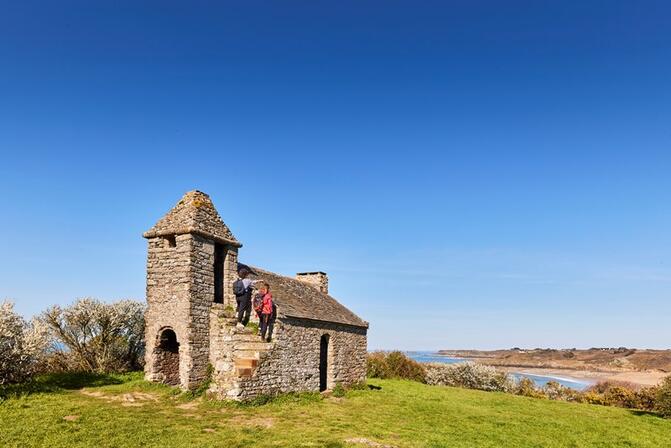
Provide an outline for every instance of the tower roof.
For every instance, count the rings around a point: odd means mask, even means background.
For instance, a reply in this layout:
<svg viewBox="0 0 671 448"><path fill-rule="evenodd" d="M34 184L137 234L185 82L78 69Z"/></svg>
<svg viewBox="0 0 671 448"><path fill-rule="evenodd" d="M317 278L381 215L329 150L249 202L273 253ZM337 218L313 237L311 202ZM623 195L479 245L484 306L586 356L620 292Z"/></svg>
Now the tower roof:
<svg viewBox="0 0 671 448"><path fill-rule="evenodd" d="M207 238L237 246L241 246L230 230L223 222L208 195L198 190L194 190L186 193L176 205L148 231L142 235L146 238L152 238L160 236L190 233L198 234Z"/></svg>

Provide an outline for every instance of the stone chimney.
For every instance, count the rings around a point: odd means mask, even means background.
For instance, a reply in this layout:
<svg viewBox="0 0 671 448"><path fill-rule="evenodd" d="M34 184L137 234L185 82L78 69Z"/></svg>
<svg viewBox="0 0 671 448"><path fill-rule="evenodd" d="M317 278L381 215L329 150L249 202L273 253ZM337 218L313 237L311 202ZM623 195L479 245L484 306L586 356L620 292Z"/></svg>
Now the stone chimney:
<svg viewBox="0 0 671 448"><path fill-rule="evenodd" d="M296 274L296 279L313 286L322 292L328 294L328 277L326 273L319 271L315 272L305 272Z"/></svg>

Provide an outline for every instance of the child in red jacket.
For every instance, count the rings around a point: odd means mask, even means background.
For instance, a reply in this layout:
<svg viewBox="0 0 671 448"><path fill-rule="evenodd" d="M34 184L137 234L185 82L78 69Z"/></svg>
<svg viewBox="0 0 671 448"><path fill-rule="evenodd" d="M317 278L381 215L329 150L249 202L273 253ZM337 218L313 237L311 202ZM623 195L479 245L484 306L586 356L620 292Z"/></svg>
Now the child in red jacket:
<svg viewBox="0 0 671 448"><path fill-rule="evenodd" d="M259 294L262 295L262 300L259 308L260 314L260 324L261 338L269 342L270 342L271 335L269 329L273 313L273 302L272 295L270 292L270 286L265 282L260 282L258 286L259 288Z"/></svg>

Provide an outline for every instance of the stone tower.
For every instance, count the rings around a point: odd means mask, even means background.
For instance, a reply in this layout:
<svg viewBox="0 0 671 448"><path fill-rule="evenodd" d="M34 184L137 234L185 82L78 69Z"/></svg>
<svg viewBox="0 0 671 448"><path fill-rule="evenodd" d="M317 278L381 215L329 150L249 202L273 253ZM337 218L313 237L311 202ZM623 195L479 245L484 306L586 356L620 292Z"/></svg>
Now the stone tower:
<svg viewBox="0 0 671 448"><path fill-rule="evenodd" d="M231 285L236 277L238 248L242 247L221 219L208 195L199 191L192 191L185 194L176 206L143 235L148 241L147 276L146 294L148 306L145 317L146 363L146 379L179 386L185 389L195 389L206 377L210 354L211 311L215 303L220 308L236 304Z"/></svg>

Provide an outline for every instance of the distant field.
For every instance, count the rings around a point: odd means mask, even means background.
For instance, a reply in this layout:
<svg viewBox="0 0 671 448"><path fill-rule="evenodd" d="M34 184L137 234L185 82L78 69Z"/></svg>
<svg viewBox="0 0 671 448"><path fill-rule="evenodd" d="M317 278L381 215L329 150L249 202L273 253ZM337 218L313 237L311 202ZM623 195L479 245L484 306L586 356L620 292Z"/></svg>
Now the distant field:
<svg viewBox="0 0 671 448"><path fill-rule="evenodd" d="M322 398L315 394L287 397L262 405L246 406L206 401L191 401L167 387L144 382L139 374L90 378L54 377L41 381L31 394L7 399L0 404L0 444L4 447L260 447L355 447L378 446L372 442L400 447L671 447L671 421L653 415L614 408L541 400L503 394L430 386L407 381L369 380L370 384L382 389L350 391L344 398Z"/></svg>

